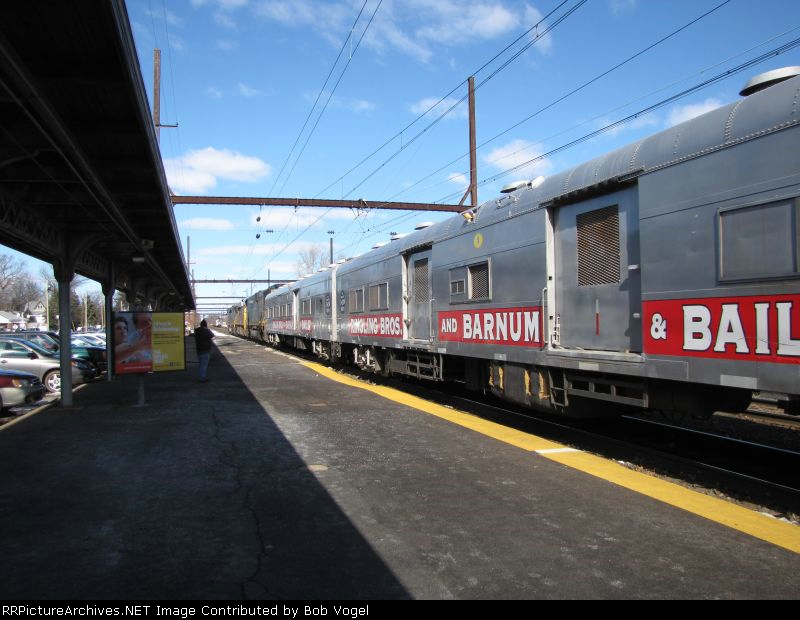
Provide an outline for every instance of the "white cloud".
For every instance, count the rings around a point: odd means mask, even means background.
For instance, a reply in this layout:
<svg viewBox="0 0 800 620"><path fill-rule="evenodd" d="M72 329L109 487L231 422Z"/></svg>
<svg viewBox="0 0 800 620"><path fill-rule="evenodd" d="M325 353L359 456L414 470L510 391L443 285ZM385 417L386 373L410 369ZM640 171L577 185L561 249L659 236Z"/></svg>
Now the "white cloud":
<svg viewBox="0 0 800 620"><path fill-rule="evenodd" d="M356 41L364 34L363 45L380 53L393 50L427 64L436 55L436 48L468 45L476 39L499 39L532 24L527 24L531 9L530 5L519 6L513 3L491 0L384 0L376 14L377 2L369 2L364 12L368 17L360 20L353 35ZM339 47L349 34L355 12L354 3L346 1L315 3L310 0L262 0L255 5L255 13L260 17L278 22L287 27L311 29L330 42L332 46ZM365 34L364 29L374 12L374 19Z"/></svg>
<svg viewBox="0 0 800 620"><path fill-rule="evenodd" d="M656 127L660 124L660 120L657 114L653 113L649 113L635 118L627 122L613 127L603 132L606 136L616 136L621 134L626 131L636 130L648 127ZM615 121L609 117L600 117L593 122L597 129L601 129L614 123Z"/></svg>
<svg viewBox="0 0 800 620"><path fill-rule="evenodd" d="M179 222L181 227L193 230L208 230L221 231L232 230L235 228L233 223L229 220L225 219L211 218L193 218Z"/></svg>
<svg viewBox="0 0 800 620"><path fill-rule="evenodd" d="M217 5L221 10L232 10L240 8L248 4L249 0L190 0L193 6Z"/></svg>
<svg viewBox="0 0 800 620"><path fill-rule="evenodd" d="M416 30L416 34L419 38L438 43L459 44L467 40L497 38L519 27L519 19L499 2L490 3L484 2L469 2L449 0L415 0L409 4L415 5L428 17L433 17L432 23Z"/></svg>
<svg viewBox="0 0 800 620"><path fill-rule="evenodd" d="M464 174L460 173L450 173L447 178L448 182L452 183L465 189L469 184L469 180Z"/></svg>
<svg viewBox="0 0 800 620"><path fill-rule="evenodd" d="M489 154L483 157L484 163L501 171L505 171L521 166L515 173L532 177L548 174L552 168L552 164L548 158L537 159L529 164L524 165L531 160L540 157L542 152L538 144L529 142L521 139L517 139L505 145L492 150Z"/></svg>
<svg viewBox="0 0 800 620"><path fill-rule="evenodd" d="M212 96L216 98L220 98L222 97L222 93L217 89L209 86L207 89L207 93Z"/></svg>
<svg viewBox="0 0 800 620"><path fill-rule="evenodd" d="M613 13L616 14L635 10L638 4L638 0L611 0L611 8Z"/></svg>
<svg viewBox="0 0 800 620"><path fill-rule="evenodd" d="M257 182L267 177L271 172L271 167L264 161L256 157L247 156L226 149L218 150L210 146L201 150L193 150L178 158L165 160L164 164L170 186L175 192L203 194L216 186L217 178L243 182Z"/></svg>
<svg viewBox="0 0 800 620"><path fill-rule="evenodd" d="M240 46L237 41L221 39L219 39L216 43L217 48L223 51L231 51L236 49Z"/></svg>
<svg viewBox="0 0 800 620"><path fill-rule="evenodd" d="M464 119L468 118L468 109L464 102L458 103L458 100L454 98L447 98L438 103L439 99L432 97L428 97L409 105L409 110L416 115L420 115L430 110L429 114L431 119L436 118L447 112L444 120Z"/></svg>
<svg viewBox="0 0 800 620"><path fill-rule="evenodd" d="M250 221L253 226L262 229L271 229L277 232L287 226L291 228L303 228L310 226L315 229L330 228L332 221L351 221L356 218L350 209L336 208L325 214L325 209L316 207L300 208L271 208L265 207L259 212L251 212ZM261 221L256 223L256 218L260 215Z"/></svg>
<svg viewBox="0 0 800 620"><path fill-rule="evenodd" d="M334 94L330 99L328 107L334 109L343 109L358 113L372 112L377 106L373 102L363 99L340 97ZM317 100L317 93L306 93L304 96L306 100L312 103ZM331 94L324 90L318 99L322 102L326 101Z"/></svg>
<svg viewBox="0 0 800 620"><path fill-rule="evenodd" d="M549 33L539 37L534 46L537 51L543 55L548 55L552 53L553 49L553 36ZM540 22L543 16L536 8L526 5L524 16L524 24L528 29ZM530 34L531 39L536 39L539 31L544 29L548 26L544 24L538 29L533 30Z"/></svg>
<svg viewBox="0 0 800 620"><path fill-rule="evenodd" d="M704 102L695 104L690 104L683 106L678 106L670 110L667 120L667 126L671 127L706 113L723 105L723 102L713 98L707 98Z"/></svg>
<svg viewBox="0 0 800 620"><path fill-rule="evenodd" d="M224 27L229 29L234 30L238 29L237 23L226 13L220 11L216 11L213 16L216 23Z"/></svg>
<svg viewBox="0 0 800 620"><path fill-rule="evenodd" d="M183 27L183 19L179 17L174 13L165 8L161 10L155 10L145 9L145 13L152 19L162 20L168 25L176 27Z"/></svg>
<svg viewBox="0 0 800 620"><path fill-rule="evenodd" d="M195 249L194 254L199 257L210 256L224 256L256 254L257 255L270 255L280 249L273 244L263 244L258 243L251 245L239 245L217 246Z"/></svg>
<svg viewBox="0 0 800 620"><path fill-rule="evenodd" d="M259 95L259 91L243 83L238 83L238 89L241 94L246 97L253 97Z"/></svg>

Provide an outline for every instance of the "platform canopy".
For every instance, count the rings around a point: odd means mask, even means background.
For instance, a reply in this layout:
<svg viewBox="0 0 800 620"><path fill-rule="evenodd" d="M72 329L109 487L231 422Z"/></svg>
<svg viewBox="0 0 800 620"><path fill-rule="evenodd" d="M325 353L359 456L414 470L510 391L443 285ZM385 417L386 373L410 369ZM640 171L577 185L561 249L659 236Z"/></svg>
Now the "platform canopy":
<svg viewBox="0 0 800 620"><path fill-rule="evenodd" d="M127 293L130 302L157 310L187 310L195 307L188 276L124 0L88 0L79 2L0 2L0 229L0 243L53 264L58 281L68 282L76 272Z"/></svg>

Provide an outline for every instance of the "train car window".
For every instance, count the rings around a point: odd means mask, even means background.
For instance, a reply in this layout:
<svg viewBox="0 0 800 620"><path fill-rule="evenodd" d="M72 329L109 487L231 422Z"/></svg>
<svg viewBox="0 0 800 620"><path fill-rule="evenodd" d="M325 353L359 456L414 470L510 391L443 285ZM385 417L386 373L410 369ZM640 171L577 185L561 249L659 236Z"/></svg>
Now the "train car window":
<svg viewBox="0 0 800 620"><path fill-rule="evenodd" d="M316 299L315 308L315 315L320 315L324 314L324 304L323 297L319 295Z"/></svg>
<svg viewBox="0 0 800 620"><path fill-rule="evenodd" d="M577 237L577 277L579 286L590 286L608 284L617 284L621 281L620 266L620 250L619 213L618 206L615 205L579 214L576 219Z"/></svg>
<svg viewBox="0 0 800 620"><path fill-rule="evenodd" d="M463 302L467 300L466 294L467 286L467 280L468 274L467 267L463 266L461 267L457 267L449 270L449 274L451 303Z"/></svg>
<svg viewBox="0 0 800 620"><path fill-rule="evenodd" d="M350 290L349 295L349 312L364 312L364 289L362 288Z"/></svg>
<svg viewBox="0 0 800 620"><path fill-rule="evenodd" d="M388 283L382 283L380 284L369 286L369 310L381 310L388 309Z"/></svg>
<svg viewBox="0 0 800 620"><path fill-rule="evenodd" d="M311 315L311 300L312 299L309 298L301 300L301 315L306 316Z"/></svg>
<svg viewBox="0 0 800 620"><path fill-rule="evenodd" d="M490 290L489 267L488 261L477 264L468 266L469 296L469 300L486 299L490 298Z"/></svg>
<svg viewBox="0 0 800 620"><path fill-rule="evenodd" d="M800 235L798 220L798 199L791 199L719 212L719 253L720 275L722 280L736 280L757 278L794 276L800 273L798 262L798 243Z"/></svg>

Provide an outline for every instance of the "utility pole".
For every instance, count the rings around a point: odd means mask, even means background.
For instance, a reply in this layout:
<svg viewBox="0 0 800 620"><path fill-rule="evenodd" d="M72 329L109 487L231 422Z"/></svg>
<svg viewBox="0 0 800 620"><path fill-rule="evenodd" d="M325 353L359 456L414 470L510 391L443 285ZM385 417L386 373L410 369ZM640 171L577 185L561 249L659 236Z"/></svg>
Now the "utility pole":
<svg viewBox="0 0 800 620"><path fill-rule="evenodd" d="M160 118L160 92L161 70L161 51L157 47L154 51L154 66L153 103L153 115L154 125L156 132L157 141L160 145L160 128L165 127L176 128L179 124L169 125L162 125Z"/></svg>
<svg viewBox="0 0 800 620"><path fill-rule="evenodd" d="M157 141L160 145L160 84L161 62L161 51L157 47L154 51L154 66L153 103L153 108L154 124L156 132Z"/></svg>
<svg viewBox="0 0 800 620"><path fill-rule="evenodd" d="M470 169L470 185L459 203L462 206L468 194L471 194L471 207L478 207L477 184L476 127L475 114L475 99L474 76L468 78L469 111Z"/></svg>

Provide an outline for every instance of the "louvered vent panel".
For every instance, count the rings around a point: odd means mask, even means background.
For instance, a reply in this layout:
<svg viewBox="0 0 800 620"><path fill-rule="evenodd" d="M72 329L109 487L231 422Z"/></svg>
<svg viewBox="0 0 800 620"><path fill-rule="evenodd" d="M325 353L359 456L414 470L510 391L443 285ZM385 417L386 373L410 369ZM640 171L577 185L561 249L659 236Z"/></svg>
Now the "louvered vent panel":
<svg viewBox="0 0 800 620"><path fill-rule="evenodd" d="M379 285L374 285L369 287L369 309L371 310L380 309L380 300Z"/></svg>
<svg viewBox="0 0 800 620"><path fill-rule="evenodd" d="M619 214L617 205L577 215L578 277L578 286L587 286L620 283L620 255Z"/></svg>
<svg viewBox="0 0 800 620"><path fill-rule="evenodd" d="M429 302L429 289L428 266L428 258L414 261L414 301L418 303L425 303Z"/></svg>
<svg viewBox="0 0 800 620"><path fill-rule="evenodd" d="M470 288L470 299L481 299L489 297L489 276L488 263L484 263L477 265L469 266Z"/></svg>

